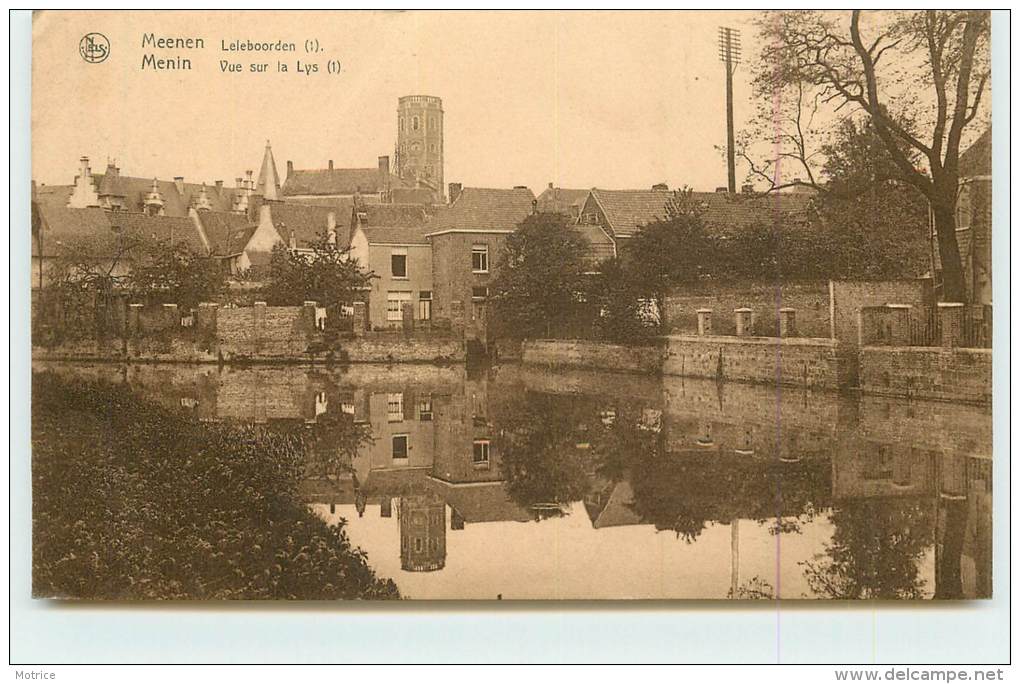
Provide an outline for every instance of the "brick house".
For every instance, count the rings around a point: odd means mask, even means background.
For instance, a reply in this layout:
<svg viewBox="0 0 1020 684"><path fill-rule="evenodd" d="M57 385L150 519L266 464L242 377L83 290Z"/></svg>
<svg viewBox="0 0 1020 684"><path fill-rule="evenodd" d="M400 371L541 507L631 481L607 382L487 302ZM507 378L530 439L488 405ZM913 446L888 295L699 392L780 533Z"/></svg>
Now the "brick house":
<svg viewBox="0 0 1020 684"><path fill-rule="evenodd" d="M367 270L374 272L368 303L369 327L374 330L402 328L404 307L409 303L416 326L431 326L433 297L432 246L427 237L429 220L433 212L426 206L414 204L365 204L354 208L352 215L351 252Z"/></svg>
<svg viewBox="0 0 1020 684"><path fill-rule="evenodd" d="M510 189L464 188L455 183L450 185L451 203L438 213L427 236L432 244L433 318L449 321L457 329L463 328L471 338L485 340L485 306L492 277L504 258L506 239L526 217L535 211L535 197L528 188L521 186Z"/></svg>
<svg viewBox="0 0 1020 684"><path fill-rule="evenodd" d="M991 149L992 137L990 127L959 158L959 190L957 206L957 239L963 264L965 281L970 301L976 304L992 304L992 260Z"/></svg>

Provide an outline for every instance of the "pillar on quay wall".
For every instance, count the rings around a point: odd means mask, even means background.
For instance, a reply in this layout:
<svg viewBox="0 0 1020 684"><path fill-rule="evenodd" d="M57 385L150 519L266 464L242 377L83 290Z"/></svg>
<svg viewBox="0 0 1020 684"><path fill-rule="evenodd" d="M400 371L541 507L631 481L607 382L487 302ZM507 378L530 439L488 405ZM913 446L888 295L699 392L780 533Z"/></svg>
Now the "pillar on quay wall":
<svg viewBox="0 0 1020 684"><path fill-rule="evenodd" d="M402 328L405 333L410 333L414 331L415 322L414 317L414 304L411 302L404 302L401 304Z"/></svg>
<svg viewBox="0 0 1020 684"><path fill-rule="evenodd" d="M163 321L162 325L164 329L168 329L172 330L180 327L181 323L177 303L165 303L162 305Z"/></svg>
<svg viewBox="0 0 1020 684"><path fill-rule="evenodd" d="M355 301L353 305L353 331L354 335L359 336L364 334L368 327L367 306L366 302L362 301Z"/></svg>
<svg viewBox="0 0 1020 684"><path fill-rule="evenodd" d="M128 336L138 336L142 333L141 326L141 314L143 305L139 303L132 303L128 305L127 324Z"/></svg>
<svg viewBox="0 0 1020 684"><path fill-rule="evenodd" d="M886 337L890 346L909 346L910 342L910 323L912 306L903 304L887 304Z"/></svg>
<svg viewBox="0 0 1020 684"><path fill-rule="evenodd" d="M195 327L200 335L207 335L216 333L219 304L215 303L203 302L199 304L196 314Z"/></svg>
<svg viewBox="0 0 1020 684"><path fill-rule="evenodd" d="M712 333L712 309L705 308L696 310L698 329L698 336L710 336Z"/></svg>
<svg viewBox="0 0 1020 684"><path fill-rule="evenodd" d="M455 335L460 336L464 334L465 330L465 318L464 305L461 300L453 300L450 306L450 313L451 329Z"/></svg>
<svg viewBox="0 0 1020 684"><path fill-rule="evenodd" d="M736 332L736 336L749 336L751 333L751 320L752 310L749 308L738 308L734 310Z"/></svg>
<svg viewBox="0 0 1020 684"><path fill-rule="evenodd" d="M940 343L943 348L950 348L961 346L963 342L965 304L957 302L938 302L937 308L940 330Z"/></svg>
<svg viewBox="0 0 1020 684"><path fill-rule="evenodd" d="M779 308L779 337L797 337L796 324L796 318L795 309L791 308Z"/></svg>

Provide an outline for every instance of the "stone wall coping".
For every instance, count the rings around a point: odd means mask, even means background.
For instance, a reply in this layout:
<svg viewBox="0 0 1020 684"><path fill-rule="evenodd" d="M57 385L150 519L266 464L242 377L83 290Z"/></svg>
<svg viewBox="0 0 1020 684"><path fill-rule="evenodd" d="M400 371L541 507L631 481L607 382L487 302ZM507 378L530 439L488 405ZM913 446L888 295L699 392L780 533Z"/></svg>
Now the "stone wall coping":
<svg viewBox="0 0 1020 684"><path fill-rule="evenodd" d="M961 308L965 306L965 304L961 302L938 302L936 307L943 308Z"/></svg>
<svg viewBox="0 0 1020 684"><path fill-rule="evenodd" d="M696 313L712 313L714 309L706 308L700 308L696 310Z"/></svg>
<svg viewBox="0 0 1020 684"><path fill-rule="evenodd" d="M777 310L781 313L792 313L796 311L796 309L794 308L784 307Z"/></svg>
<svg viewBox="0 0 1020 684"><path fill-rule="evenodd" d="M912 305L906 304L888 303L883 306L888 309L909 309L913 308Z"/></svg>
<svg viewBox="0 0 1020 684"><path fill-rule="evenodd" d="M726 336L708 335L704 336L690 335L669 335L665 338L671 341L739 345L772 345L818 347L828 347L835 348L839 346L839 340L827 338L790 337Z"/></svg>
<svg viewBox="0 0 1020 684"><path fill-rule="evenodd" d="M753 313L752 309L744 307L740 307L742 308L736 308L734 309L734 313Z"/></svg>
<svg viewBox="0 0 1020 684"><path fill-rule="evenodd" d="M144 306L143 304L139 303L130 303L128 306L132 308L143 308Z"/></svg>
<svg viewBox="0 0 1020 684"><path fill-rule="evenodd" d="M906 352L940 354L973 354L992 357L992 348L964 347L918 346L894 346L872 345L867 345L860 347L860 352Z"/></svg>
<svg viewBox="0 0 1020 684"><path fill-rule="evenodd" d="M258 307L266 307L267 305L268 304L264 301L255 301L254 303L253 301L253 306Z"/></svg>

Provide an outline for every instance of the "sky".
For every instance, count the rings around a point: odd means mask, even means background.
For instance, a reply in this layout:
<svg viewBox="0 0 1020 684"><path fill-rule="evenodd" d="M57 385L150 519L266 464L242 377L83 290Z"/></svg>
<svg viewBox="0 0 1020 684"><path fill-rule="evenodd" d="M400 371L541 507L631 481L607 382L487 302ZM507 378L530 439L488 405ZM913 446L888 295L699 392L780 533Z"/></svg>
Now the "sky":
<svg viewBox="0 0 1020 684"><path fill-rule="evenodd" d="M35 16L33 32L33 179L46 184L72 184L80 155L90 156L93 172L101 172L111 158L125 175L167 178L183 175L188 182L232 181L248 169L258 172L266 140L270 140L281 175L290 159L297 168L324 168L331 158L338 167L375 167L378 156L394 152L397 97L414 93L442 97L445 120L445 181L480 187L530 186L537 193L550 182L562 187L645 188L660 182L708 191L726 183L725 71L717 55L717 26L741 28L745 49L753 45L752 13L706 12L376 12L341 13L251 12L44 12ZM220 40L296 42L296 53L229 53L220 51ZM86 63L77 52L80 39L91 31L109 38L110 55L103 63ZM150 31L157 36L204 38L203 50L142 48L142 36ZM735 75L735 115L738 126L753 113L746 66L740 65ZM179 55L192 59L192 71L142 71L142 55L151 52L160 57ZM221 73L219 60L269 62L268 73ZM294 71L297 61L318 63L318 73L308 75ZM306 40L317 40L322 51L310 56L302 50ZM331 58L341 62L340 75L324 73ZM288 74L274 71L278 58L291 64Z"/></svg>

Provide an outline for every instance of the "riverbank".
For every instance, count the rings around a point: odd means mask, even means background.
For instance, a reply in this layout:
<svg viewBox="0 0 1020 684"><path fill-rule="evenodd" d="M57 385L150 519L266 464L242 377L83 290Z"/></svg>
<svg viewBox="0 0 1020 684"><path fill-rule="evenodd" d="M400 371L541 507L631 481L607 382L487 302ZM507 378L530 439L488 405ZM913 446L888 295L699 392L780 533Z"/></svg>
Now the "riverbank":
<svg viewBox="0 0 1020 684"><path fill-rule="evenodd" d="M196 423L129 390L107 383L66 380L48 372L33 376L33 596L46 598L139 600L398 598L396 585L375 575L364 554L350 543L343 528L327 526L301 503L298 489L311 448L301 434L265 428Z"/></svg>

